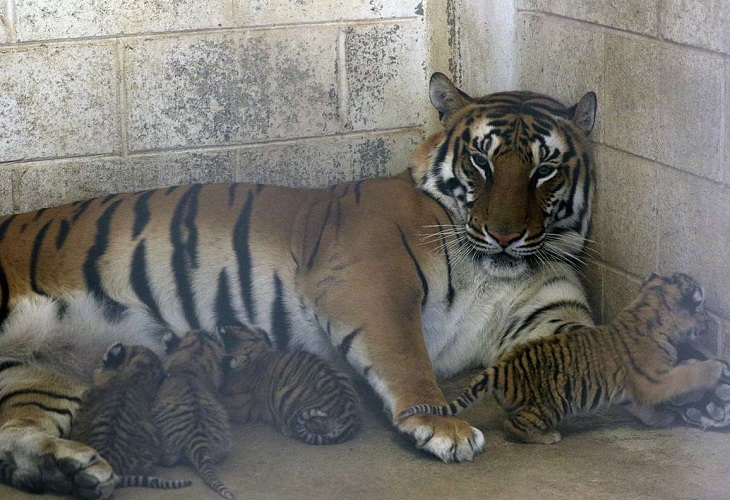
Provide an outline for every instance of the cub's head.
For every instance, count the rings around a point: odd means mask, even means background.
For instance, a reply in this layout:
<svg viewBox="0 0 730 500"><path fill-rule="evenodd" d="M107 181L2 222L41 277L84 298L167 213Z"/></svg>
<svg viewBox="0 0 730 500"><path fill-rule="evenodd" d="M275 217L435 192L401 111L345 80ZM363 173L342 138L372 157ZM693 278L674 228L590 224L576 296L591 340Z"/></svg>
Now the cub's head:
<svg viewBox="0 0 730 500"><path fill-rule="evenodd" d="M168 355L166 362L168 373L183 372L192 374L199 379L208 382L215 390L220 388L227 372L238 365L237 358L227 354L222 339L218 333L205 330L192 330L180 339L171 333L164 338Z"/></svg>
<svg viewBox="0 0 730 500"><path fill-rule="evenodd" d="M694 338L698 335L706 332L713 323L704 308L704 292L701 286L687 274L676 273L666 277L653 274L645 279L639 299L639 303L648 305L656 319L655 323L664 327L669 338L675 341L679 341L687 337Z"/></svg>
<svg viewBox="0 0 730 500"><path fill-rule="evenodd" d="M500 277L516 277L535 267L557 260L572 265L583 246L589 223L592 188L587 136L593 128L597 104L595 94L589 91L575 106L568 108L548 96L529 92L505 92L474 99L454 86L445 75L435 72L430 81L430 98L438 113L445 130L428 138L415 153L412 162L412 173L419 187L445 206L451 214L454 227L444 229L444 234L454 234L486 271Z"/></svg>
<svg viewBox="0 0 730 500"><path fill-rule="evenodd" d="M146 347L138 345L128 345L118 343L111 346L104 355L101 367L94 373L94 384L98 386L106 386L116 382L130 383L147 388L159 388L165 376L162 362L154 352Z"/></svg>

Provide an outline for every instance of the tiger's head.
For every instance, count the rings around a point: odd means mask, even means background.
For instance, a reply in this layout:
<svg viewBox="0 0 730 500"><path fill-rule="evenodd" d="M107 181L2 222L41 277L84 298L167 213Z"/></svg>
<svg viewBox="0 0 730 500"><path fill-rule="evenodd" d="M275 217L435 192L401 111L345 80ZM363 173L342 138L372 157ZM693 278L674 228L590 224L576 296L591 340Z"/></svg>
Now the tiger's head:
<svg viewBox="0 0 730 500"><path fill-rule="evenodd" d="M583 249L589 225L592 198L591 165L588 136L594 125L597 102L594 92L587 93L575 106L568 108L548 96L529 92L502 92L474 99L460 90L443 74L435 73L430 80L430 99L438 112L444 130L431 136L421 145L413 156L411 172L418 186L448 210L454 227L442 229L444 235L455 236L461 248L479 262L484 270L498 277L517 277L534 268L556 260L575 266L577 256Z"/></svg>
<svg viewBox="0 0 730 500"><path fill-rule="evenodd" d="M109 387L116 383L130 383L135 386L150 389L149 394L154 395L153 389L159 388L165 376L162 360L149 348L139 345L127 345L120 343L116 343L109 348L103 358L101 366L94 372L94 385L98 387Z"/></svg>
<svg viewBox="0 0 730 500"><path fill-rule="evenodd" d="M185 373L207 383L215 390L220 389L227 373L238 365L238 358L226 353L224 342L218 333L201 329L188 332L181 339L170 332L163 339L166 345L167 358L165 364L168 374Z"/></svg>
<svg viewBox="0 0 730 500"><path fill-rule="evenodd" d="M652 319L651 324L658 325L661 329L675 344L687 338L695 338L701 334L708 333L716 326L704 307L705 294L702 286L691 277L682 273L675 273L669 276L661 276L652 274L644 280L637 302L644 307L647 315Z"/></svg>

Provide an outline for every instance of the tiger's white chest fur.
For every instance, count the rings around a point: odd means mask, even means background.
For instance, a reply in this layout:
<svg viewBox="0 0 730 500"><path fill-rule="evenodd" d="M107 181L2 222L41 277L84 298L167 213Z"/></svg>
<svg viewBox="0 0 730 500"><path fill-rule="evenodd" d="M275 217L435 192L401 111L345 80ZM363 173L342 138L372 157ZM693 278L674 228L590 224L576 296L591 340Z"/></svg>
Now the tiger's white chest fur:
<svg viewBox="0 0 730 500"><path fill-rule="evenodd" d="M423 327L427 348L437 376L448 377L468 368L492 364L502 354L516 344L554 332L555 325L550 323L551 317L548 310L532 318L535 313L556 302L574 301L585 305L585 294L579 281L571 270L560 265L518 278L496 278L484 272L476 265L470 262L454 270L454 299L450 304L443 300L434 300L427 305L423 313ZM582 311L576 311L574 317L566 317L563 309L561 320L592 325L591 319Z"/></svg>

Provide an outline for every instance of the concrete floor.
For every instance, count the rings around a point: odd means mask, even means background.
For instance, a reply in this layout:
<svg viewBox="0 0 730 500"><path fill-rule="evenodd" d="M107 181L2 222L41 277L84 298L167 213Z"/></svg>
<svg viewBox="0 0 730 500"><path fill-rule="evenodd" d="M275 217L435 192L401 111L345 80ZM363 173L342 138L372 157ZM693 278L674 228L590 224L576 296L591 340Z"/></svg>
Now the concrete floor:
<svg viewBox="0 0 730 500"><path fill-rule="evenodd" d="M464 416L485 433L486 451L473 462L447 465L413 449L411 445L392 430L378 409L378 402L365 394L366 425L362 432L351 441L341 445L317 447L303 444L262 425L252 425L235 428L235 454L218 466L221 478L240 500L277 499L469 499L473 498L558 499L730 499L730 433L707 431L678 426L668 429L653 429L645 427L616 407L606 414L573 418L562 424L563 441L555 445L525 445L506 441L502 428L502 412L492 400L467 411ZM188 468L157 470L159 476L178 479L193 478L196 484L184 490L166 491L143 489L126 489L115 492L114 499L183 500L220 498L204 487ZM443 384L447 395L454 395L471 378L467 374ZM38 498L0 486L0 499L27 500Z"/></svg>

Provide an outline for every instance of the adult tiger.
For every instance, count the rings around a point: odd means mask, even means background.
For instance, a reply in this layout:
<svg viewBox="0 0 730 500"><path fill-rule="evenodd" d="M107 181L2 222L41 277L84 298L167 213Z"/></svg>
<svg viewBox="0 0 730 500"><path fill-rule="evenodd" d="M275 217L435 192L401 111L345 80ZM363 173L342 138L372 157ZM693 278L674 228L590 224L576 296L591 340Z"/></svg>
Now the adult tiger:
<svg viewBox="0 0 730 500"><path fill-rule="evenodd" d="M594 124L596 96L589 92L571 109L544 95L523 92L499 93L475 100L459 90L439 72L431 78L430 95L445 129L431 136L416 150L410 168L398 176L340 184L324 190L302 190L247 184L192 185L109 196L0 219L0 315L8 325L0 344L0 454L14 483L24 489L69 492L88 497L108 496L113 486L110 468L90 449L66 439L88 370L76 367L77 349L102 352L111 344L133 334L159 352L164 331L181 334L189 330L239 324L265 331L275 347L308 350L332 360L343 359L370 384L391 416L417 403L446 404L435 378L491 362L516 343L558 331L572 324L592 324L589 308L574 268L588 228L592 190L587 136ZM416 415L393 423L419 446L447 462L469 460L483 448L483 435L460 418ZM65 315L46 312L51 297L65 297ZM96 329L73 328L92 317ZM101 307L107 321L98 319Z"/></svg>

